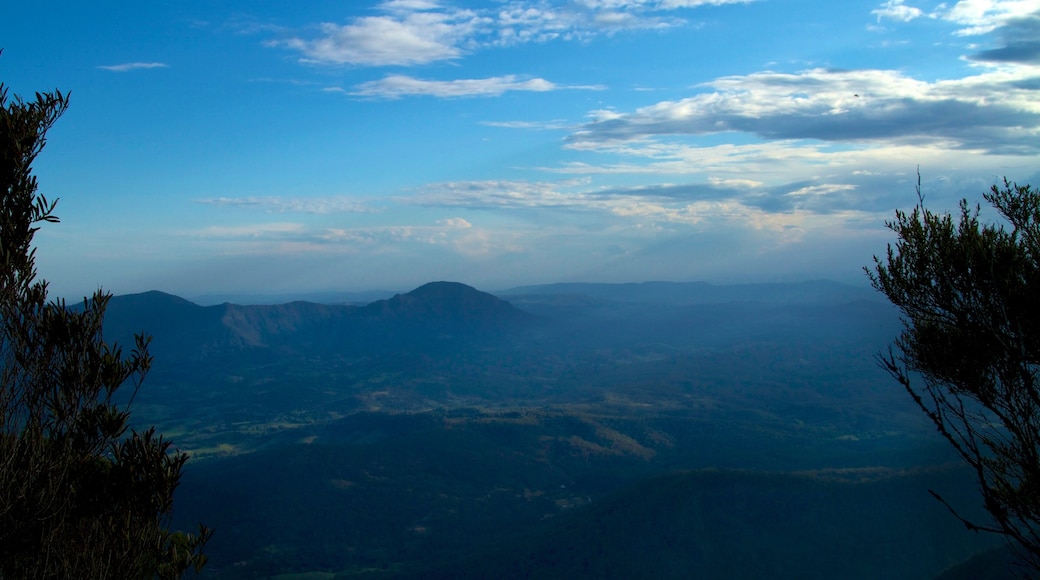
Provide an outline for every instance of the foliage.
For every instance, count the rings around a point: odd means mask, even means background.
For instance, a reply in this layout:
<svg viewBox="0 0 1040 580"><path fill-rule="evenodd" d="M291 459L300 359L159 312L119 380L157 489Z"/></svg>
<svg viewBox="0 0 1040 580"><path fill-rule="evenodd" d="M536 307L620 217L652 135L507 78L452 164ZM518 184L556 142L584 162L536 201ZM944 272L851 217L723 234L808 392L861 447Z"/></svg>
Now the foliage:
<svg viewBox="0 0 1040 580"><path fill-rule="evenodd" d="M129 356L102 339L102 322L110 295L99 291L77 311L60 302L48 302L46 282L36 280L34 237L41 223L56 222L55 203L37 192L37 180L30 167L45 144L45 134L68 107L68 97L59 92L36 94L34 100L8 99L6 86L0 86L0 354L0 578L176 578L205 564L201 550L211 532L201 525L198 535L170 532L166 527L186 454L170 453L170 443L150 430L140 433L128 429L129 409L114 402L115 392L125 385L136 391L151 363L147 338L139 335Z"/></svg>
<svg viewBox="0 0 1040 580"><path fill-rule="evenodd" d="M895 220L885 225L899 236L884 260L875 256L875 269L867 271L875 288L885 294L902 312L904 329L887 354L879 358L883 367L898 380L976 474L986 510L994 523L981 526L957 515L972 530L996 532L1012 539L1026 565L1040 572L1040 391L1037 383L1040 360L1040 308L1036 307L1040 289L1040 190L1006 181L983 197L1004 219L997 223L980 223L980 208L962 200L958 217L925 209L918 184L919 204L909 213L897 211Z"/></svg>

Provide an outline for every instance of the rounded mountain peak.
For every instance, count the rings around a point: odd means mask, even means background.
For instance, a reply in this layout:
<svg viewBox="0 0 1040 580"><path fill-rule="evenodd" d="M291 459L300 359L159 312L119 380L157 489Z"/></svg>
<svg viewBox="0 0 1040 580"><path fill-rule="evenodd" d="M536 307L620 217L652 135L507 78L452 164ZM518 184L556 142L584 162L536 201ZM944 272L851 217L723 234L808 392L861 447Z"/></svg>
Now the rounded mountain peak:
<svg viewBox="0 0 1040 580"><path fill-rule="evenodd" d="M456 282L439 281L425 284L406 294L399 294L388 300L372 303L368 308L390 316L409 319L418 318L428 318L459 322L471 321L493 322L514 320L526 317L524 313L505 301L467 285Z"/></svg>
<svg viewBox="0 0 1040 580"><path fill-rule="evenodd" d="M447 281L437 281L427 283L407 293L406 296L420 297L430 299L456 299L463 297L481 295L497 299L491 295L463 283Z"/></svg>

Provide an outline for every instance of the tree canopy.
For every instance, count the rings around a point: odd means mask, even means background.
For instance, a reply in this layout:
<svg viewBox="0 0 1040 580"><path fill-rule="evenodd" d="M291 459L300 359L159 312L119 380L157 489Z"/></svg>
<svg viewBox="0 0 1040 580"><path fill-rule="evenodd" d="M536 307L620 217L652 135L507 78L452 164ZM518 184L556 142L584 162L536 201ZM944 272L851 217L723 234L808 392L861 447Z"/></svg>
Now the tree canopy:
<svg viewBox="0 0 1040 580"><path fill-rule="evenodd" d="M992 516L992 523L969 522L955 507L946 504L969 529L993 532L1007 536L1026 566L1040 573L1040 391L1037 383L1040 351L1040 191L1027 185L1020 186L1005 179L983 197L1000 215L994 222L980 222L982 208L961 200L959 215L935 213L925 208L918 183L918 204L910 213L898 211L894 220L886 224L899 238L868 272L874 287L885 294L901 312L904 329L889 352L879 358L882 365L904 387L976 475L985 510Z"/></svg>
<svg viewBox="0 0 1040 580"><path fill-rule="evenodd" d="M58 91L35 94L34 99L8 98L8 89L0 83L0 353L0 578L178 578L188 572L197 572L206 561L201 549L212 532L201 525L197 535L168 530L174 492L187 456L170 450L170 442L150 429L140 433L129 428L129 404L117 404L115 394L122 388L136 393L151 363L147 337L139 335L130 354L103 340L102 323L110 295L99 290L78 309L69 308L61 301L48 301L47 282L37 279L33 239L41 224L57 222L55 202L40 194L31 166L45 144L47 132L68 107L68 96Z"/></svg>

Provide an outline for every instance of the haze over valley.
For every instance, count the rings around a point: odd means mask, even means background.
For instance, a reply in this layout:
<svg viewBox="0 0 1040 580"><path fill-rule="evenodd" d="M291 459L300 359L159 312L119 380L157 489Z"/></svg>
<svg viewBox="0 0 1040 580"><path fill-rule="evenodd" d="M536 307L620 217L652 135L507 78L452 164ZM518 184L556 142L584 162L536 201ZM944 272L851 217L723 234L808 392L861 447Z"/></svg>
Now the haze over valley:
<svg viewBox="0 0 1040 580"><path fill-rule="evenodd" d="M969 476L909 399L873 361L899 328L893 308L870 289L823 281L794 284L719 286L701 283L569 284L522 287L490 294L460 283L438 282L361 306L294 302L272 305L198 305L160 291L114 298L106 319L106 336L125 339L143 327L153 329L154 368L133 402L136 421L157 427L193 456L178 495L177 519L186 526L200 519L219 530L209 546L208 578L241 578L306 572L381 577L741 577L932 577L994 544L991 539L966 532L926 490L935 487L970 511L977 505Z"/></svg>

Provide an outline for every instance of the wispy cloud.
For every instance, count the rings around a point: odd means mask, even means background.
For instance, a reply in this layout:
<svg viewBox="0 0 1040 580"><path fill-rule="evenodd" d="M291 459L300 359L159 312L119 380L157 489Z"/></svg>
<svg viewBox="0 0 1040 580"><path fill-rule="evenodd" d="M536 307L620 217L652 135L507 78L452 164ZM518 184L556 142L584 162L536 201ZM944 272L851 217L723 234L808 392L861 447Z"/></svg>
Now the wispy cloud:
<svg viewBox="0 0 1040 580"><path fill-rule="evenodd" d="M515 210L588 212L621 216L646 215L633 208L657 207L674 209L694 200L723 199L732 195L712 191L713 186L688 186L666 185L625 188L594 188L587 179L547 182L515 180L460 181L428 184L417 195L399 200L403 203L428 207L461 208L472 210L494 210L511 209Z"/></svg>
<svg viewBox="0 0 1040 580"><path fill-rule="evenodd" d="M114 65L102 65L97 67L97 68L114 72L126 72L136 70L163 68L167 68L168 64L157 62L131 62Z"/></svg>
<svg viewBox="0 0 1040 580"><path fill-rule="evenodd" d="M492 127L515 129L540 130L556 130L567 129L573 125L563 120L550 120L548 121L485 121L480 124Z"/></svg>
<svg viewBox="0 0 1040 580"><path fill-rule="evenodd" d="M194 237L221 239L232 239L251 240L264 239L268 240L275 239L281 240L298 236L305 231L305 226L298 223L264 223L239 226L211 226L190 232L187 234Z"/></svg>
<svg viewBox="0 0 1040 580"><path fill-rule="evenodd" d="M434 225L425 226L409 225L403 225L357 228L332 228L323 230L315 236L316 241L324 243L391 243L412 242L426 244L435 244L444 243L449 233L458 230L466 230L472 227L469 222L461 218L440 220Z"/></svg>
<svg viewBox="0 0 1040 580"><path fill-rule="evenodd" d="M426 206L443 207L463 207L473 209L512 208L534 208L588 206L591 202L584 193L567 192L581 181L568 181L563 183L497 180L464 181L429 184L416 196L402 199L404 203Z"/></svg>
<svg viewBox="0 0 1040 580"><path fill-rule="evenodd" d="M371 98L396 99L406 96L432 96L445 98L454 97L487 96L498 96L510 91L547 92L562 88L542 78L522 79L514 75L509 75L478 79L462 79L447 81L427 80L419 79L405 75L390 75L380 80L363 83L349 94Z"/></svg>
<svg viewBox="0 0 1040 580"><path fill-rule="evenodd" d="M260 197L243 197L235 198L221 197L197 200L199 204L258 210L275 214L291 213L312 214L361 213L372 213L375 211L354 199L345 197L306 198Z"/></svg>
<svg viewBox="0 0 1040 580"><path fill-rule="evenodd" d="M323 90L370 98L385 99L396 99L408 96L431 96L443 98L454 98L480 96L499 96L507 92L545 92L561 90L604 90L602 85L575 85L561 86L541 78L526 78L516 75L507 75L478 79L433 80L421 79L405 75L389 75L380 80L366 82L359 85L352 92L338 87L331 87Z"/></svg>
<svg viewBox="0 0 1040 580"><path fill-rule="evenodd" d="M580 214L589 214L588 223L649 231L679 228L712 229L735 226L781 233L786 237L798 238L803 227L815 222L847 223L859 227L865 223L877 223L864 217L872 214L865 207L856 183L800 182L769 187L752 180L712 180L708 183L665 184L618 188L594 188L587 181L549 182L495 181L456 182L430 185L418 195L403 202L426 206L479 210L522 209L547 215L557 215L560 210L568 210L571 223L578 223ZM877 205L887 213L892 206L890 201Z"/></svg>
<svg viewBox="0 0 1040 580"><path fill-rule="evenodd" d="M346 24L322 23L317 28L317 34L308 36L297 35L267 43L299 52L301 62L326 65L387 66L410 66L457 59L470 52L486 47L565 40L585 39L598 34L611 34L627 30L662 28L680 25L685 21L674 15L676 11L708 5L741 4L751 0L579 0L567 3L557 3L544 0L513 0L493 9L462 9L442 6L439 2L424 0L390 0L378 6L382 14L355 18Z"/></svg>
<svg viewBox="0 0 1040 580"><path fill-rule="evenodd" d="M348 228L319 227L301 223L267 223L231 226L212 226L182 233L187 237L221 242L224 253L236 254L269 253L295 254L312 253L358 253L375 254L394 251L408 245L433 246L445 246L460 254L474 256L507 249L508 243L492 241L495 236L460 217L440 219L430 225L394 225Z"/></svg>

